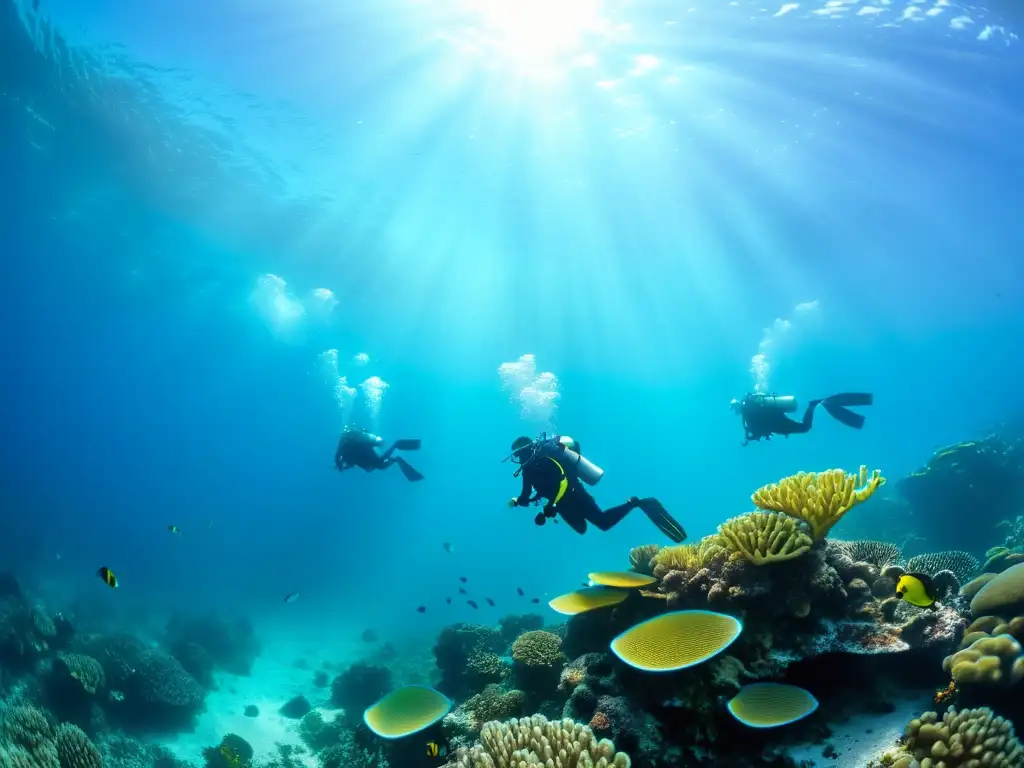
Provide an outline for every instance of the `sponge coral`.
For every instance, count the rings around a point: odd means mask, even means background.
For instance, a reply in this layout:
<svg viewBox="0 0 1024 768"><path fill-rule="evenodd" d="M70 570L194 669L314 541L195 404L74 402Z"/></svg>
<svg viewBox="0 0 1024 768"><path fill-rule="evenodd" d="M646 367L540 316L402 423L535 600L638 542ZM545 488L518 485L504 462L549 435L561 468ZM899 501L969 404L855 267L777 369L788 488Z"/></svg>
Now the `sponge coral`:
<svg viewBox="0 0 1024 768"><path fill-rule="evenodd" d="M777 513L754 512L733 518L719 526L719 538L729 552L731 560L744 559L756 565L790 560L806 553L812 546L811 538L801 529L793 518Z"/></svg>
<svg viewBox="0 0 1024 768"><path fill-rule="evenodd" d="M916 759L922 768L967 768L971 766L985 766L989 768L1016 768L1024 763L1024 749L1014 734L1012 723L997 716L989 708L968 709L958 712L950 706L940 721L936 712L927 712L909 723L905 731L904 748L908 754L890 763L895 768L910 768Z"/></svg>
<svg viewBox="0 0 1024 768"><path fill-rule="evenodd" d="M561 639L555 634L542 630L535 630L523 634L515 640L512 646L512 657L515 662L530 667L559 667L563 664L565 659L561 649Z"/></svg>
<svg viewBox="0 0 1024 768"><path fill-rule="evenodd" d="M814 542L822 540L833 526L853 507L867 500L885 481L878 469L869 473L866 466L862 465L857 476L838 469L817 473L799 473L758 489L752 496L753 503L761 509L781 512L804 521L809 525Z"/></svg>
<svg viewBox="0 0 1024 768"><path fill-rule="evenodd" d="M615 751L614 743L605 739L598 741L589 727L576 723L571 720L549 721L541 715L505 722L487 722L480 733L480 743L469 749L459 749L452 764L458 768L529 768L533 766L558 766L562 768L631 768L628 755Z"/></svg>
<svg viewBox="0 0 1024 768"><path fill-rule="evenodd" d="M1019 642L1007 633L992 637L983 637L974 641L970 646L947 657L943 663L943 668L958 685L979 684L1002 685L1014 685L1024 677L1024 653Z"/></svg>

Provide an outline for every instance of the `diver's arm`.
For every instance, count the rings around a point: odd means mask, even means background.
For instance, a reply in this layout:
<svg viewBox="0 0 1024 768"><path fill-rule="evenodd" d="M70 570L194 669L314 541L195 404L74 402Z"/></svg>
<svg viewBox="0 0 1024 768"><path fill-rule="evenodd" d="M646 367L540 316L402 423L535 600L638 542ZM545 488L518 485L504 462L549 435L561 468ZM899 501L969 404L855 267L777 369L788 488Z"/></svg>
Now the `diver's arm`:
<svg viewBox="0 0 1024 768"><path fill-rule="evenodd" d="M534 499L530 499L531 493L534 489L527 476L525 470L522 474L522 489L520 494L516 501L516 505L525 507L532 501L536 499L536 495Z"/></svg>

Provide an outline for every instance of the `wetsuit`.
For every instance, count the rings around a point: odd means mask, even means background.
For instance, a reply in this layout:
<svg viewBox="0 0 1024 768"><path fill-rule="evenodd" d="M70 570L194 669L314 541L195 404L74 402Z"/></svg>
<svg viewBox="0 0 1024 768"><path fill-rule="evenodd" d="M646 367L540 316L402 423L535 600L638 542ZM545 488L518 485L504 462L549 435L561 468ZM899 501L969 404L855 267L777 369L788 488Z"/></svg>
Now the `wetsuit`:
<svg viewBox="0 0 1024 768"><path fill-rule="evenodd" d="M848 409L849 406L868 406L873 404L873 396L869 393L843 393L824 398L810 401L800 421L789 418L782 410L765 406L761 399L755 396L749 396L743 401L740 411L746 438L744 446L751 441L770 440L773 434L785 436L806 433L812 429L815 408L821 404L832 417L844 425L856 429L861 429L865 421L865 417Z"/></svg>
<svg viewBox="0 0 1024 768"><path fill-rule="evenodd" d="M566 472L561 463L548 456L541 456L526 464L522 470L522 492L516 500L517 506L526 506L542 498L547 499L543 510L534 521L541 525L547 519L559 515L576 533L585 534L588 521L601 531L608 531L622 520L633 509L639 506L639 499L632 498L624 504L603 510L575 476Z"/></svg>
<svg viewBox="0 0 1024 768"><path fill-rule="evenodd" d="M337 467L341 470L357 467L369 472L386 468L396 461L390 456L395 449L393 445L383 456L378 454L373 443L353 437L347 432L342 434L337 447L334 459Z"/></svg>

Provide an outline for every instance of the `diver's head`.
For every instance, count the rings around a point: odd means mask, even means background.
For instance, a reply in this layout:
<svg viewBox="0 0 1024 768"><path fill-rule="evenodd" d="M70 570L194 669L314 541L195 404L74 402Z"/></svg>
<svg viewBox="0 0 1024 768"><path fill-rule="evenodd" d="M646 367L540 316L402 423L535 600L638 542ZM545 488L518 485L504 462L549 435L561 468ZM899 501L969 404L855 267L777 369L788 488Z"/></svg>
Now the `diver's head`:
<svg viewBox="0 0 1024 768"><path fill-rule="evenodd" d="M512 453L512 462L519 464L524 464L531 458L532 452L533 440L526 436L520 436L514 440L511 447Z"/></svg>

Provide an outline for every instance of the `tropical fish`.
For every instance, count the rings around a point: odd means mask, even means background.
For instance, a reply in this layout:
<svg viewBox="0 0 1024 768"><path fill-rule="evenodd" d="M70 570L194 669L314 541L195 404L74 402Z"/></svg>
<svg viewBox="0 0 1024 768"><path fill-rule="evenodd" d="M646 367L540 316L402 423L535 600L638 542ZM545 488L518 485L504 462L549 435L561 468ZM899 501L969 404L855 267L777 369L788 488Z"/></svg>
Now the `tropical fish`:
<svg viewBox="0 0 1024 768"><path fill-rule="evenodd" d="M284 599L284 603L293 603L297 601L300 596L300 592L295 592L287 595Z"/></svg>
<svg viewBox="0 0 1024 768"><path fill-rule="evenodd" d="M463 576L460 576L459 579L462 583L466 583L468 581L467 577Z"/></svg>
<svg viewBox="0 0 1024 768"><path fill-rule="evenodd" d="M475 601L471 600L467 600L467 604L471 606L472 608L477 609L478 605Z"/></svg>
<svg viewBox="0 0 1024 768"><path fill-rule="evenodd" d="M924 608L935 609L936 593L932 578L926 574L920 573L907 573L900 577L896 590L896 596L913 605Z"/></svg>
<svg viewBox="0 0 1024 768"><path fill-rule="evenodd" d="M491 598L487 597L485 597L486 602L492 607L495 607L495 603Z"/></svg>
<svg viewBox="0 0 1024 768"><path fill-rule="evenodd" d="M540 603L540 599L536 597L535 597L531 599L531 603L535 604L539 604Z"/></svg>
<svg viewBox="0 0 1024 768"><path fill-rule="evenodd" d="M440 745L436 742L432 741L427 743L426 748L427 757L438 757L443 758L447 757L448 751L447 745L441 744Z"/></svg>
<svg viewBox="0 0 1024 768"><path fill-rule="evenodd" d="M98 577L105 582L110 588L118 588L118 580L112 571L106 567L101 567L97 572Z"/></svg>
<svg viewBox="0 0 1024 768"><path fill-rule="evenodd" d="M520 596L524 596L524 592L522 588L521 587L517 587L517 594Z"/></svg>
<svg viewBox="0 0 1024 768"><path fill-rule="evenodd" d="M167 526L167 530L173 534L179 534L180 530L178 526L172 524Z"/></svg>
<svg viewBox="0 0 1024 768"><path fill-rule="evenodd" d="M441 545L445 552L449 553L453 553L453 548L451 543L449 542L445 542Z"/></svg>
<svg viewBox="0 0 1024 768"><path fill-rule="evenodd" d="M427 609L426 610L426 606L421 605L416 609L418 613L425 613Z"/></svg>
<svg viewBox="0 0 1024 768"><path fill-rule="evenodd" d="M452 598L450 597L446 597L446 603L450 605L452 602Z"/></svg>
<svg viewBox="0 0 1024 768"><path fill-rule="evenodd" d="M458 591L459 594L462 595L467 595L468 593L464 588L460 587Z"/></svg>

